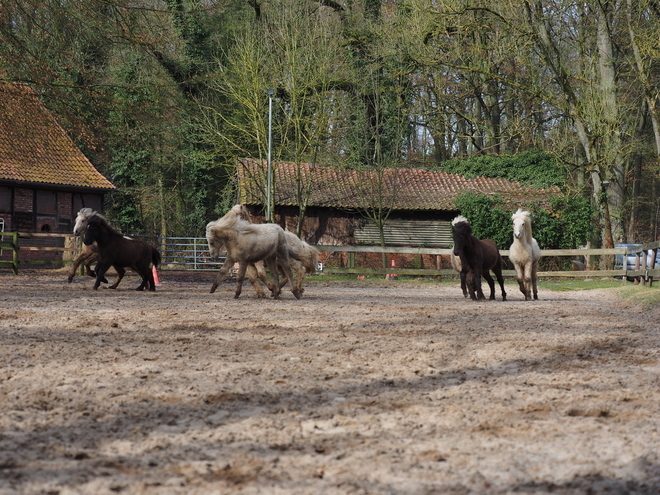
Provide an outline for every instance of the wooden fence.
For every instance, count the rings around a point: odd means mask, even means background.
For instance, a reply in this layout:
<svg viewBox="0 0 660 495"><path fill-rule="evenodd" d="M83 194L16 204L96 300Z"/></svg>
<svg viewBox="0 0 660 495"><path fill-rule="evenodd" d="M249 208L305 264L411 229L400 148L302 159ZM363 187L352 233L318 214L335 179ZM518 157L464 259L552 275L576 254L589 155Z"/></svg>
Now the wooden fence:
<svg viewBox="0 0 660 495"><path fill-rule="evenodd" d="M19 266L55 263L61 265L70 264L81 249L81 239L67 234L36 234L0 233L0 268L11 268L14 274L18 273ZM622 255L624 259L630 254L636 255L635 270L629 270L625 262L622 269L572 270L542 271L538 275L545 278L554 277L576 278L613 277L635 278L635 282L651 285L653 280L660 277L660 267L655 267L655 258L660 247L660 240L632 248L542 250L543 257L558 257L585 258ZM368 268L355 266L355 253L372 253L428 255L439 257L450 255L452 249L444 248L382 247L374 246L328 246L318 245L317 248L323 252L336 252L347 253L348 262L339 267L324 266L321 272L333 274L384 275L395 273L400 276L453 276L457 273L450 269L408 268ZM162 238L153 236L148 238L157 244L163 256L162 270L183 270L196 271L217 270L220 263L216 260L210 260L205 249L206 240L202 238ZM21 256L22 253L61 253L48 259L35 259L29 256ZM504 269L503 276L514 277L516 271ZM509 250L500 250L503 257L508 257ZM51 245L34 245L40 242L49 241ZM648 251L652 251L652 256L647 256Z"/></svg>
<svg viewBox="0 0 660 495"><path fill-rule="evenodd" d="M616 269L545 271L538 272L539 277L589 278L594 277L621 277L634 278L636 283L652 284L653 279L660 277L660 267L655 268L655 258L660 247L660 241L633 248L585 249L556 249L542 250L542 257L602 257L608 255L621 255L625 258L628 254L636 254L635 270L627 270L625 262L622 269ZM446 256L451 254L452 249L423 248L387 247L384 252L381 247L371 246L315 246L322 251L347 252L349 260L346 267L324 267L323 271L328 273L370 275L376 274L385 275L394 273L405 276L439 276L454 275L457 273L450 269L381 268L360 268L354 266L354 254L360 252L371 253L406 254ZM515 270L503 270L503 275L509 277L515 277ZM508 257L509 250L500 250L502 257ZM654 253L647 263L647 254L650 249Z"/></svg>

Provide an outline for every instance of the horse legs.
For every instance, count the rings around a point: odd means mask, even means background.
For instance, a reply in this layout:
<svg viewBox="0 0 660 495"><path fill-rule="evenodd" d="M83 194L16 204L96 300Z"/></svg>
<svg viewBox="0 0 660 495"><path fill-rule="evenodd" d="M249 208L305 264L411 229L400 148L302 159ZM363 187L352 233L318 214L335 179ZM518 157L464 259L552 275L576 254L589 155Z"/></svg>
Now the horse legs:
<svg viewBox="0 0 660 495"><path fill-rule="evenodd" d="M473 290L473 272L467 269L467 273L463 275L462 271L459 271L461 282L461 289L465 298L471 297L467 289Z"/></svg>
<svg viewBox="0 0 660 495"><path fill-rule="evenodd" d="M265 294L260 285L259 279L262 279L259 268L262 267L262 263L258 262L257 264L250 263L247 268L247 272L248 278L253 287L254 288L258 298L265 298Z"/></svg>
<svg viewBox="0 0 660 495"><path fill-rule="evenodd" d="M155 283L153 275L153 271L146 265L140 264L134 268L142 278L141 285L134 290L139 291L143 291L146 287L150 291L155 291Z"/></svg>
<svg viewBox="0 0 660 495"><path fill-rule="evenodd" d="M279 300L281 289L279 281L279 276L277 260L276 256L272 256L265 260L266 265L267 265L271 275L272 284L271 293L272 291L271 297Z"/></svg>
<svg viewBox="0 0 660 495"><path fill-rule="evenodd" d="M101 283L104 278L104 276L106 272L110 265L106 265L106 264L100 261L97 263L96 270L96 279L95 283L93 287L93 290L97 290Z"/></svg>
<svg viewBox="0 0 660 495"><path fill-rule="evenodd" d="M284 273L286 278L290 281L292 286L291 291L298 300L302 296L302 292L293 282L294 279L290 264L291 263L284 263L280 265Z"/></svg>
<svg viewBox="0 0 660 495"><path fill-rule="evenodd" d="M473 272L473 289L470 294L472 300L484 300L485 296L483 293L481 285L481 280L482 276L481 267L477 267Z"/></svg>
<svg viewBox="0 0 660 495"><path fill-rule="evenodd" d="M495 274L498 282L500 286L502 295L502 300L506 302L506 293L504 287L504 280L502 275L502 271L501 262L495 266L492 270ZM492 289L493 291L494 294L494 285ZM493 298L491 299L494 299L494 295L493 293Z"/></svg>
<svg viewBox="0 0 660 495"><path fill-rule="evenodd" d="M516 281L518 282L520 291L525 297L525 300L527 300L527 293L525 285L524 276L524 270L523 266L519 264L514 262L514 266L516 273Z"/></svg>
<svg viewBox="0 0 660 495"><path fill-rule="evenodd" d="M303 262L298 261L291 257L291 264L293 268L297 273L297 281L296 286L299 293L301 296L305 290L302 286L306 270L302 263ZM284 285L284 282L281 284Z"/></svg>
<svg viewBox="0 0 660 495"><path fill-rule="evenodd" d="M525 267L525 287L526 289L525 300L531 299L538 300L537 279L537 273L538 265L530 262Z"/></svg>
<svg viewBox="0 0 660 495"><path fill-rule="evenodd" d="M213 283L211 288L210 293L214 293L218 286L222 281L229 270L233 267L235 261L227 255L225 262L219 271L214 282Z"/></svg>
<svg viewBox="0 0 660 495"><path fill-rule="evenodd" d="M247 261L240 259L237 274L237 284L234 297L235 299L239 298L242 291L242 286L244 281L245 275L248 265Z"/></svg>
<svg viewBox="0 0 660 495"><path fill-rule="evenodd" d="M97 253L88 253L83 251L77 256L69 273L68 278L68 283L71 283L76 274L78 268L82 263L85 268L87 276L88 275L95 278L96 274L91 268L91 264L98 260ZM107 284L107 279L103 278L102 282Z"/></svg>
<svg viewBox="0 0 660 495"><path fill-rule="evenodd" d="M113 267L117 273L117 277L115 281L112 285L107 288L109 289L116 289L120 282L123 278L125 274L125 270L124 267L117 265L113 265ZM97 266L97 273L98 271L98 264Z"/></svg>
<svg viewBox="0 0 660 495"><path fill-rule="evenodd" d="M143 282L145 285L145 289L146 287L146 283L148 283L149 287L149 291L155 291L155 282L153 274L153 270L147 265L144 270L146 277L143 274Z"/></svg>
<svg viewBox="0 0 660 495"><path fill-rule="evenodd" d="M68 279L68 283L71 283L73 278L76 274L77 270L81 263L82 263L83 259L87 257L87 253L81 252L75 259L72 267L70 271L69 272ZM88 271L88 275L90 270L88 265L85 265Z"/></svg>
<svg viewBox="0 0 660 495"><path fill-rule="evenodd" d="M463 291L464 297L469 297L474 300L475 298L473 281L474 283L474 274L470 272L470 270L466 267L461 270L460 274L461 282L461 287Z"/></svg>
<svg viewBox="0 0 660 495"><path fill-rule="evenodd" d="M526 301L531 299L531 272L529 269L529 265L524 265L516 264L515 267L517 275L517 280L521 292L524 296Z"/></svg>
<svg viewBox="0 0 660 495"><path fill-rule="evenodd" d="M488 271L485 271L483 275L487 282L489 286L490 290L490 295L489 300L495 300L495 289L494 280Z"/></svg>
<svg viewBox="0 0 660 495"><path fill-rule="evenodd" d="M472 283L472 280L467 280L468 278L467 274L463 275L461 271L461 287L464 297L466 298L469 296L467 288L466 283Z"/></svg>

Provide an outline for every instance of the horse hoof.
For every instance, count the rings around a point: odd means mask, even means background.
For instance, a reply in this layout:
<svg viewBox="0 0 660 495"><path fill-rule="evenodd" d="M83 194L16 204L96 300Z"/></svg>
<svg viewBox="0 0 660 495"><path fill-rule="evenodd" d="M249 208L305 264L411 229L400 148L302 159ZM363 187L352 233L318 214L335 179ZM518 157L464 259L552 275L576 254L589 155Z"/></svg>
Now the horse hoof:
<svg viewBox="0 0 660 495"><path fill-rule="evenodd" d="M302 296L302 292L300 292L296 290L294 291L292 291L292 292L296 298L296 299L300 299Z"/></svg>
<svg viewBox="0 0 660 495"><path fill-rule="evenodd" d="M72 281L73 277L68 277L68 283L72 283Z"/></svg>
<svg viewBox="0 0 660 495"><path fill-rule="evenodd" d="M211 288L210 291L211 294L215 292L217 288L217 285L214 284Z"/></svg>

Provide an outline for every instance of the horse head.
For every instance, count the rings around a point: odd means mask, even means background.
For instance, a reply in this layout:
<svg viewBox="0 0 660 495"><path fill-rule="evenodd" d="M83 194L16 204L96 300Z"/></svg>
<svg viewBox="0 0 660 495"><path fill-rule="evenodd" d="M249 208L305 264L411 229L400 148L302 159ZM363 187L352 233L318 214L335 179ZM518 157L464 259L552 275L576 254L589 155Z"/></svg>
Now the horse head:
<svg viewBox="0 0 660 495"><path fill-rule="evenodd" d="M87 223L91 217L98 213L90 208L83 208L77 213L76 221L74 226L73 233L76 237L82 234L86 227Z"/></svg>
<svg viewBox="0 0 660 495"><path fill-rule="evenodd" d="M459 256L470 242L471 239L472 229L466 218L463 216L457 216L452 222L452 233L454 241L454 245L453 252L455 256Z"/></svg>
<svg viewBox="0 0 660 495"><path fill-rule="evenodd" d="M90 245L96 242L101 232L102 227L103 219L94 215L88 219L84 232L83 244Z"/></svg>
<svg viewBox="0 0 660 495"><path fill-rule="evenodd" d="M246 221L250 221L249 211L247 207L247 206L241 204L237 204L230 210L230 214L231 214L242 220Z"/></svg>
<svg viewBox="0 0 660 495"><path fill-rule="evenodd" d="M525 238L529 240L531 237L531 221L530 212L519 209L512 215L513 225L513 234L515 239L521 239Z"/></svg>
<svg viewBox="0 0 660 495"><path fill-rule="evenodd" d="M224 241L219 234L222 228L222 227L218 225L221 219L215 221L209 222L206 227L206 238L208 243L209 251L211 258L215 259L219 258L223 251Z"/></svg>

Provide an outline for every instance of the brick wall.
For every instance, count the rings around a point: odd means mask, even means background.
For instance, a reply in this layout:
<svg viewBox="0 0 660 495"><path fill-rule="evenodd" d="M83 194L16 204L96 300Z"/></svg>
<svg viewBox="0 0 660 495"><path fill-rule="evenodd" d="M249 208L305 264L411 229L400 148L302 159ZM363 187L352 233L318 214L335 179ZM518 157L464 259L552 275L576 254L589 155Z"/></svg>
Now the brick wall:
<svg viewBox="0 0 660 495"><path fill-rule="evenodd" d="M68 217L72 216L72 194L68 193L58 192L57 197L57 213L58 217Z"/></svg>
<svg viewBox="0 0 660 495"><path fill-rule="evenodd" d="M15 189L14 206L15 211L20 212L33 212L33 190L29 189L17 188Z"/></svg>

